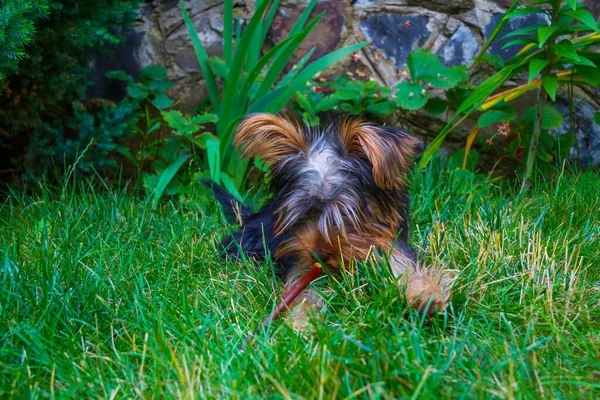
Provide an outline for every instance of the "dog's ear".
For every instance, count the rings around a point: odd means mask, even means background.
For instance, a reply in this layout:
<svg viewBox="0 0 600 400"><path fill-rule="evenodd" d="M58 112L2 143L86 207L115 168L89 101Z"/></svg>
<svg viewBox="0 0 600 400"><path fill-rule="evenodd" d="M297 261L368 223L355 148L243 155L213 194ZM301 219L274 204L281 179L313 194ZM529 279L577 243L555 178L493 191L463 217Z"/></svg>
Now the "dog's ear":
<svg viewBox="0 0 600 400"><path fill-rule="evenodd" d="M242 157L246 157L259 156L266 162L273 165L289 155L294 154L305 150L306 142L301 128L281 117L269 114L260 113L250 115L238 126L234 140L234 145L241 148L242 153Z"/></svg>
<svg viewBox="0 0 600 400"><path fill-rule="evenodd" d="M340 123L340 134L349 154L365 155L373 167L373 177L377 186L383 189L388 189L396 187L404 183L403 179L410 166L416 152L417 140L407 132L398 128L377 126L365 123L359 120L347 119Z"/></svg>

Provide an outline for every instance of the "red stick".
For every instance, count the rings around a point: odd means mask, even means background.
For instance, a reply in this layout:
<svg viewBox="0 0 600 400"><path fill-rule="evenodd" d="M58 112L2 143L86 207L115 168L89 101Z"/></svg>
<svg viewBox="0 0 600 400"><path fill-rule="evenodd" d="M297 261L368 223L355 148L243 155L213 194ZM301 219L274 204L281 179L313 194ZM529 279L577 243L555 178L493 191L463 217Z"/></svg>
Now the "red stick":
<svg viewBox="0 0 600 400"><path fill-rule="evenodd" d="M289 304L312 282L322 274L323 270L320 264L315 263L310 271L299 281L293 286L282 300L273 311L272 313L267 316L264 320L257 328L255 332L269 325L270 323L278 318L281 312L288 308ZM240 348L243 352L252 339L253 333L250 333Z"/></svg>

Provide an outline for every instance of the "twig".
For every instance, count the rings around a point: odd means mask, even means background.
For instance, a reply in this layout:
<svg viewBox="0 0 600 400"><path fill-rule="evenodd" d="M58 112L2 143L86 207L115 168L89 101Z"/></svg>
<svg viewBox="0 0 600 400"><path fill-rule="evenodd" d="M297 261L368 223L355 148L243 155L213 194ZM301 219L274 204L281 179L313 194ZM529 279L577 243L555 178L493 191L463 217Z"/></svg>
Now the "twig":
<svg viewBox="0 0 600 400"><path fill-rule="evenodd" d="M256 329L253 333L248 334L241 346L239 351L244 352L246 348L251 342L253 336L260 330L270 325L270 323L278 318L281 312L283 312L293 301L309 284L315 280L322 274L323 270L319 263L315 263L310 271L299 281L293 286L282 300L273 311L272 313L268 315L260 325Z"/></svg>

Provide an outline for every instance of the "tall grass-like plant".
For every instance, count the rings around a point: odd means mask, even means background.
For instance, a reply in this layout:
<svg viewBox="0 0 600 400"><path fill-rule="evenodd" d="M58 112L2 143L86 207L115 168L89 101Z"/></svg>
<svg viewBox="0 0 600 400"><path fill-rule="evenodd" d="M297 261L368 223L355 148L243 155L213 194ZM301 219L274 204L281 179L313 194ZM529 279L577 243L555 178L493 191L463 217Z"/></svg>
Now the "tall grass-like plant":
<svg viewBox="0 0 600 400"><path fill-rule="evenodd" d="M368 44L366 42L355 44L332 52L305 66L312 52L308 53L289 73L283 75L284 70L299 47L323 17L324 12L309 22L308 19L317 1L310 2L289 33L288 37L262 55L262 50L273 19L279 5L279 0L257 0L255 10L242 32L238 20L234 39L233 0L225 0L224 11L224 37L223 62L211 63L188 14L182 2L181 8L207 87L212 110L218 117L216 138L208 140L206 144L206 166L210 171L211 180L224 186L236 196L240 197L244 183L249 162L240 158L232 144L232 136L237 125L247 113L259 112L278 113L287 103L314 75ZM220 92L216 77L223 77L223 88Z"/></svg>
<svg viewBox="0 0 600 400"><path fill-rule="evenodd" d="M585 9L583 4L575 1L539 0L520 6L516 0L503 16L475 61L479 61L505 25L510 19L529 14L547 14L550 20L550 25L543 24L528 26L509 33L504 38L517 38L505 44L504 48L512 46L523 46L516 56L507 62L505 66L474 89L459 106L455 114L425 151L420 162L421 167L426 166L442 144L446 136L450 132L475 111L486 111L480 117L478 125L472 130L467 139L466 155L480 128L496 123L514 121L515 113L510 104L511 101L532 90L538 90L534 123L531 127L531 137L522 187L523 191L529 187L536 159L545 155L537 152L541 130L556 127L554 113L547 113L547 98L555 101L559 84L586 84L596 86L600 85L600 54L593 51L593 46L600 44L600 29L593 16ZM528 83L494 94L505 82L526 71L529 76Z"/></svg>

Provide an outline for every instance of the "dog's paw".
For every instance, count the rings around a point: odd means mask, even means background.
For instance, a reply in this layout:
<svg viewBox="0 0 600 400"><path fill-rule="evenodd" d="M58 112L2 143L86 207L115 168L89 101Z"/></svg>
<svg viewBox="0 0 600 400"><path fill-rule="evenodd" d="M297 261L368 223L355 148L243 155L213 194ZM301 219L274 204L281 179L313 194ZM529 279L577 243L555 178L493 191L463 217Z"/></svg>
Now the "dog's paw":
<svg viewBox="0 0 600 400"><path fill-rule="evenodd" d="M406 293L406 297L409 304L415 309L428 316L432 316L444 310L450 297L450 290L455 278L452 274L446 273L441 275L437 275L430 273L424 273L422 274L416 274L410 277L407 284Z"/></svg>
<svg viewBox="0 0 600 400"><path fill-rule="evenodd" d="M306 332L310 331L312 326L311 319L320 318L322 307L321 302L317 295L309 291L305 291L300 294L292 303L288 305L286 313L286 322L295 330L299 332ZM286 289L282 287L282 297L284 297Z"/></svg>

